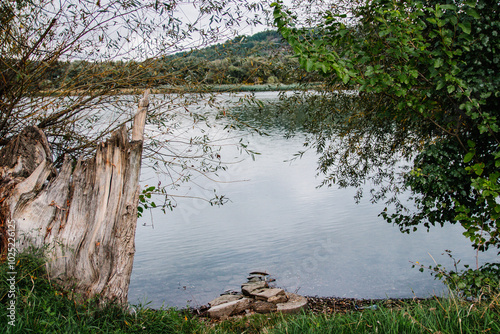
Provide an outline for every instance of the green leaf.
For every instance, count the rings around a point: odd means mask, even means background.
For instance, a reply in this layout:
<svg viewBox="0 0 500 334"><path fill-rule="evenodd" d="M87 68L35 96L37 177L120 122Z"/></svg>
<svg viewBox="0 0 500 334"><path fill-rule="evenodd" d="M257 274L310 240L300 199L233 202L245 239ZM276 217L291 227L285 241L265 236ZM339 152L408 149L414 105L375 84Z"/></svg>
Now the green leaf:
<svg viewBox="0 0 500 334"><path fill-rule="evenodd" d="M468 6L474 8L476 5L476 0L467 0L466 3Z"/></svg>
<svg viewBox="0 0 500 334"><path fill-rule="evenodd" d="M472 167L474 171L478 176L482 175L482 174L484 170L484 163L479 163L472 166Z"/></svg>
<svg viewBox="0 0 500 334"><path fill-rule="evenodd" d="M322 71L322 72L326 74L328 72L327 67L325 64L326 63L322 63L321 62L320 67Z"/></svg>
<svg viewBox="0 0 500 334"><path fill-rule="evenodd" d="M434 64L434 68L438 68L442 66L444 63L443 59L441 58L437 58L436 60L435 58Z"/></svg>
<svg viewBox="0 0 500 334"><path fill-rule="evenodd" d="M446 84L447 83L443 80L439 81L436 87L436 90L441 90Z"/></svg>
<svg viewBox="0 0 500 334"><path fill-rule="evenodd" d="M306 71L311 72L314 66L314 62L309 58L307 58L305 65L305 67Z"/></svg>
<svg viewBox="0 0 500 334"><path fill-rule="evenodd" d="M469 16L471 16L476 19L480 19L481 18L478 12L473 8L468 8L466 11Z"/></svg>
<svg viewBox="0 0 500 334"><path fill-rule="evenodd" d="M444 4L439 6L441 7L439 8L451 10L455 11L458 8L454 5L450 4Z"/></svg>
<svg viewBox="0 0 500 334"><path fill-rule="evenodd" d="M374 70L372 66L367 66L365 73L365 76L372 76L374 74Z"/></svg>
<svg viewBox="0 0 500 334"><path fill-rule="evenodd" d="M464 159L464 163L467 163L471 161L475 154L476 153L475 150L473 150L469 151L465 156Z"/></svg>
<svg viewBox="0 0 500 334"><path fill-rule="evenodd" d="M463 23L458 23L458 25L462 30L465 34L469 35L471 32L471 26L470 22L465 22Z"/></svg>

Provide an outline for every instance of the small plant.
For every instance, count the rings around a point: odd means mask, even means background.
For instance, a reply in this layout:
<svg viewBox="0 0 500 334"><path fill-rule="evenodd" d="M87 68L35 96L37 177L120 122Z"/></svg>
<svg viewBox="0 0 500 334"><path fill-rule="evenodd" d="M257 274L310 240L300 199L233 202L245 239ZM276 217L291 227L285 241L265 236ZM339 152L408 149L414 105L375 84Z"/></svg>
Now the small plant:
<svg viewBox="0 0 500 334"><path fill-rule="evenodd" d="M146 210L159 208L164 214L167 210L174 211L172 210L178 206L174 198L177 195L171 195L167 193L166 187L161 186L161 182L156 186L147 186L144 188L139 196L138 211L137 216L141 218ZM214 189L214 197L210 199L201 197L191 196L179 196L182 197L189 197L189 198L201 200L207 203L211 206L220 206L228 202L230 200L224 195L219 195ZM156 204L153 200L153 196L164 202L160 204ZM253 154L256 152L248 151Z"/></svg>
<svg viewBox="0 0 500 334"><path fill-rule="evenodd" d="M458 297L475 300L482 300L480 299L492 300L496 298L500 295L500 263L487 263L473 270L469 265L464 265L464 269L458 269L460 261L454 258L450 250L446 250L443 254L447 254L453 261L454 266L454 270L449 271L440 264L426 267L417 262L412 267L418 267L422 273L425 269L431 270L431 275L445 283Z"/></svg>
<svg viewBox="0 0 500 334"><path fill-rule="evenodd" d="M167 200L168 197L164 189L159 187L153 186L145 186L148 188L143 189L139 196L138 213L138 217L142 217L142 215L145 209L156 208L157 206L155 202L151 200L152 195L158 193L158 192L162 193L165 197L165 201L162 207L162 211L165 212L165 208L172 210L174 206L173 206L171 202Z"/></svg>

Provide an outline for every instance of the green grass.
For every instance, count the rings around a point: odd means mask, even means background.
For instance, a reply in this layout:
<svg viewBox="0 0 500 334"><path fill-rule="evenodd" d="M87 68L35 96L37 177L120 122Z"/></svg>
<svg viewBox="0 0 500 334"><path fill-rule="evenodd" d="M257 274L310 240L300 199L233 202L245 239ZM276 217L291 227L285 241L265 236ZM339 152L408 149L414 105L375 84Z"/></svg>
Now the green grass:
<svg viewBox="0 0 500 334"><path fill-rule="evenodd" d="M30 254L19 254L17 258L16 293L16 318L14 327L7 324L7 308L9 301L8 268L6 262L0 266L0 314L1 320L0 333L241 333L394 333L500 333L499 298L481 303L474 303L452 298L439 298L421 301L399 303L396 307L387 308L379 304L379 309L353 312L346 314L324 315L305 312L297 315L286 315L278 314L249 316L218 322L196 317L184 310L170 309L155 310L137 305L135 314L114 305L99 307L97 302L93 300L77 303L69 297L69 293L57 288L47 278L42 254L36 251Z"/></svg>
<svg viewBox="0 0 500 334"><path fill-rule="evenodd" d="M500 333L500 321L498 305L492 304L477 305L466 302L461 302L451 299L432 299L419 302L406 302L396 308L380 308L376 310L329 315L316 315L309 313L304 313L297 315L285 315L275 314L271 316L260 315L256 317L225 321L217 325L214 329L214 333L267 333L286 334L329 333L451 333Z"/></svg>

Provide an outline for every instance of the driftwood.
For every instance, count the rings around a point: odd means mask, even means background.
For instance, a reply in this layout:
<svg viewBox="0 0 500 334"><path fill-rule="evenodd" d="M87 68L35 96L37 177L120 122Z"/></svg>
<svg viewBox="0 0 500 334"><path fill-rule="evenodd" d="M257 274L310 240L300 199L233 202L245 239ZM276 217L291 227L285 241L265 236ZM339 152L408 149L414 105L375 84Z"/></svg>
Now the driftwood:
<svg viewBox="0 0 500 334"><path fill-rule="evenodd" d="M49 276L85 298L98 296L103 300L111 300L121 303L126 303L135 250L134 242L137 219L137 209L139 193L139 184L144 128L148 104L148 92L144 92L132 128L132 141L128 141L126 126L113 133L110 139L99 145L94 158L84 161L80 160L75 164L66 157L58 173L53 166L49 145L43 132L35 127L29 127L0 151L0 218L3 228L8 223L15 223L18 252L30 246L47 248ZM7 247L3 243L2 251Z"/></svg>

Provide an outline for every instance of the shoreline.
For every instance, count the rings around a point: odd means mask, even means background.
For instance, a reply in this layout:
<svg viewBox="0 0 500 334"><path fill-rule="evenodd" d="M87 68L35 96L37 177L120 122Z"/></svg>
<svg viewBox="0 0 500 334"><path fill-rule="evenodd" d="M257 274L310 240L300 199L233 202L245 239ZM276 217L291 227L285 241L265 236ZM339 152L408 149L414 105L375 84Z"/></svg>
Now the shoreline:
<svg viewBox="0 0 500 334"><path fill-rule="evenodd" d="M410 302L418 303L435 299L436 296L425 298L420 298L416 297L410 298L394 298L372 299L361 299L353 298L331 297L308 296L304 296L308 302L306 309L306 311L316 315L323 314L323 315L344 314L355 311L376 310L380 308L396 308L401 307ZM204 318L208 318L208 304L194 308L183 308L178 311L186 311L197 317ZM235 317L240 316L246 314L236 315Z"/></svg>
<svg viewBox="0 0 500 334"><path fill-rule="evenodd" d="M195 86L158 86L154 88L143 87L125 88L119 88L108 90L98 91L76 90L62 91L62 95L60 89L51 89L39 91L35 96L82 95L92 95L93 92L96 95L134 95L141 94L146 89L150 89L152 94L171 94L194 93L226 93L249 92L283 91L304 90L309 90L318 88L322 88L326 85L320 82L303 84L299 83L289 84L216 84L212 85L202 84ZM336 90L344 90L341 88L336 86Z"/></svg>

